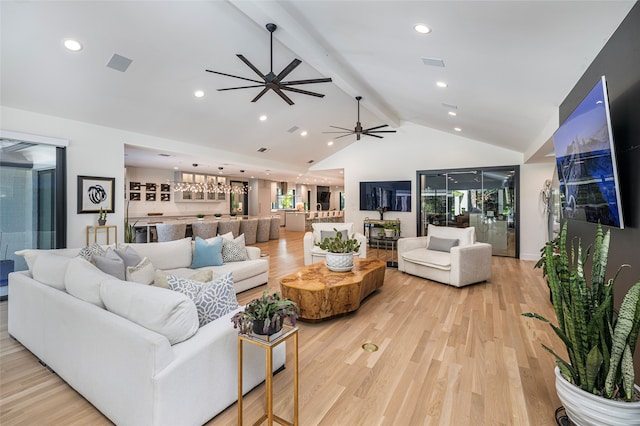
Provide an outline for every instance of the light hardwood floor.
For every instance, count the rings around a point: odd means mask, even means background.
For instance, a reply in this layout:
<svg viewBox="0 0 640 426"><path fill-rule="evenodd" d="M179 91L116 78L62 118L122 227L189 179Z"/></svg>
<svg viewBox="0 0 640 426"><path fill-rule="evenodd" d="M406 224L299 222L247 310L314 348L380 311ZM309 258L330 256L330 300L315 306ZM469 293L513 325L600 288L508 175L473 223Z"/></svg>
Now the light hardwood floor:
<svg viewBox="0 0 640 426"><path fill-rule="evenodd" d="M533 262L494 257L492 281L458 289L387 269L384 286L366 299L358 312L317 324L300 323L300 425L555 425L554 411L560 404L555 392L552 357L539 346L543 343L560 350L562 346L550 329L537 321L519 316L523 312L534 311L548 317L553 317L546 286L539 270L533 270ZM7 301L0 304L0 425L101 425L110 423L103 415L53 373L38 363L37 359L7 334ZM268 287L278 288L278 278L302 266L302 233L281 230L281 239L258 244L270 257L271 266ZM274 378L275 412L286 419L292 416L292 368L287 368ZM251 422L262 414L264 407L264 384L245 397L244 420ZM234 425L238 421L235 404L210 421L207 425ZM257 296L264 290L264 286L237 295L241 305ZM378 344L379 350L370 354L361 348L366 341ZM369 257L376 257L375 250L369 250ZM293 358L289 345L288 360Z"/></svg>

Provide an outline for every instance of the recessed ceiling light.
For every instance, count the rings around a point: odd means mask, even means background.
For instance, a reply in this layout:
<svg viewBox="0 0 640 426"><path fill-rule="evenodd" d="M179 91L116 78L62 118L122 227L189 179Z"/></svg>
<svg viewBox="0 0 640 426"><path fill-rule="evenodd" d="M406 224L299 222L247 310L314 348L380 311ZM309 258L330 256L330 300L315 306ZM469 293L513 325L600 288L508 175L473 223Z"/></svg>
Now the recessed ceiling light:
<svg viewBox="0 0 640 426"><path fill-rule="evenodd" d="M447 83L440 81L439 81L435 84L439 87L444 88L448 87Z"/></svg>
<svg viewBox="0 0 640 426"><path fill-rule="evenodd" d="M308 133L307 131L303 131L299 134L304 137L305 135L306 137Z"/></svg>
<svg viewBox="0 0 640 426"><path fill-rule="evenodd" d="M427 26L425 24L419 23L417 24L415 24L413 28L414 28L415 31L421 34L427 34L431 32L431 29Z"/></svg>
<svg viewBox="0 0 640 426"><path fill-rule="evenodd" d="M74 52L82 50L83 47L81 43L73 39L66 39L65 38L64 43L65 48L69 50Z"/></svg>
<svg viewBox="0 0 640 426"><path fill-rule="evenodd" d="M205 96L205 92L201 90L197 90L194 92L194 96L197 98L201 98Z"/></svg>
<svg viewBox="0 0 640 426"><path fill-rule="evenodd" d="M261 115L259 118L260 121L265 121L267 120L267 116L265 115Z"/></svg>
<svg viewBox="0 0 640 426"><path fill-rule="evenodd" d="M461 128L457 127L455 127L454 130L458 132L460 132L463 130Z"/></svg>
<svg viewBox="0 0 640 426"><path fill-rule="evenodd" d="M331 146L335 143L333 141L329 141L327 144L329 146Z"/></svg>
<svg viewBox="0 0 640 426"><path fill-rule="evenodd" d="M448 115L453 116L457 116L457 113L453 111L449 111L448 114Z"/></svg>
<svg viewBox="0 0 640 426"><path fill-rule="evenodd" d="M179 167L178 166L174 166L173 169L175 170L179 170Z"/></svg>

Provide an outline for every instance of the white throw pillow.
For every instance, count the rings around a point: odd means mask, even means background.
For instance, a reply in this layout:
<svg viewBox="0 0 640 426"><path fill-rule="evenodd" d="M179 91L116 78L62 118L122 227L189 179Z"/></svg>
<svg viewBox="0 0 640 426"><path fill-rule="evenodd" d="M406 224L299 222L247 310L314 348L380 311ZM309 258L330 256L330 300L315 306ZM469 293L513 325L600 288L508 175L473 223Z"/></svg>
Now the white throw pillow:
<svg viewBox="0 0 640 426"><path fill-rule="evenodd" d="M153 283L155 275L155 268L151 261L147 258L145 256L138 265L134 266L130 266L126 268L126 280L137 283L148 285Z"/></svg>
<svg viewBox="0 0 640 426"><path fill-rule="evenodd" d="M32 275L35 280L60 290L65 290L65 275L69 263L73 258L47 253L42 253L37 256L34 262L32 270Z"/></svg>
<svg viewBox="0 0 640 426"><path fill-rule="evenodd" d="M75 257L79 254L80 248L72 248L68 249L52 249L48 250L36 249L26 249L20 250L15 252L15 254L24 258L30 272L32 272L34 263L38 256L44 253L52 254L72 258L70 257Z"/></svg>
<svg viewBox="0 0 640 426"><path fill-rule="evenodd" d="M100 286L102 282L115 279L112 275L107 274L91 263L80 257L77 257L69 261L65 276L65 284L67 292L73 296L86 302L91 303L101 308L105 307L100 296Z"/></svg>
<svg viewBox="0 0 640 426"><path fill-rule="evenodd" d="M100 294L105 306L108 310L141 326L165 336L172 345L188 339L196 333L199 326L197 310L192 300L182 294L165 289L116 280L111 280L101 283Z"/></svg>

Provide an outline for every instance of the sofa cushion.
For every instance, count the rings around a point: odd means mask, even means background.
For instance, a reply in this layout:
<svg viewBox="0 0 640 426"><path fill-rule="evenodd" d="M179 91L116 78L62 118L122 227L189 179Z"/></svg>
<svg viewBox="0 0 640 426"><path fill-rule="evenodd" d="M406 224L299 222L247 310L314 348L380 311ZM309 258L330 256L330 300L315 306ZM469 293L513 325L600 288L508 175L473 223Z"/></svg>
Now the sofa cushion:
<svg viewBox="0 0 640 426"><path fill-rule="evenodd" d="M100 288L100 295L107 310L166 337L172 345L190 338L197 332L199 326L197 310L192 300L182 294L161 288L116 280L108 280L103 282Z"/></svg>
<svg viewBox="0 0 640 426"><path fill-rule="evenodd" d="M234 310L238 307L232 275L232 273L228 273L210 282L200 282L170 275L166 278L170 289L184 294L194 301L198 313L199 323L200 327Z"/></svg>
<svg viewBox="0 0 640 426"><path fill-rule="evenodd" d="M64 280L65 280L66 291L74 297L95 305L101 308L105 307L100 296L100 287L103 281L113 280L114 276L108 274L102 271L95 265L81 257L77 257L69 261Z"/></svg>
<svg viewBox="0 0 640 426"><path fill-rule="evenodd" d="M450 252L451 248L459 245L459 239L452 239L442 238L431 236L427 245L427 249L432 250L446 252Z"/></svg>
<svg viewBox="0 0 640 426"><path fill-rule="evenodd" d="M98 255L102 256L105 254L105 250L97 243L94 243L89 246L84 247L79 251L78 255L86 260L91 262L94 255Z"/></svg>
<svg viewBox="0 0 640 426"><path fill-rule="evenodd" d="M195 281L206 282L213 280L213 273L210 269L205 269L194 271L191 269L184 268L182 269L176 269L171 271L171 275L187 278ZM164 288L168 288L167 277L170 273L158 269L155 272L154 277L154 281L153 285L159 287Z"/></svg>
<svg viewBox="0 0 640 426"><path fill-rule="evenodd" d="M411 250L402 254L402 257L405 261L423 265L442 270L451 270L451 257L450 253L446 252L430 250L425 248L419 248L417 249Z"/></svg>
<svg viewBox="0 0 640 426"><path fill-rule="evenodd" d="M222 250L223 248L223 238L217 237L206 240L199 237L196 237L192 263L191 263L190 267L194 269L209 266L218 266L223 264Z"/></svg>
<svg viewBox="0 0 640 426"><path fill-rule="evenodd" d="M247 259L245 244L245 238L243 233L235 239L231 240L226 239L222 239L223 243L222 248L222 257L223 263L243 261Z"/></svg>
<svg viewBox="0 0 640 426"><path fill-rule="evenodd" d="M68 264L74 258L48 253L41 253L35 258L32 270L32 275L34 279L42 283L61 290L65 291L65 276Z"/></svg>
<svg viewBox="0 0 640 426"><path fill-rule="evenodd" d="M134 266L130 266L126 268L126 277L127 281L131 281L136 283L148 285L153 283L155 275L155 268L151 261L147 258L145 256L138 265Z"/></svg>
<svg viewBox="0 0 640 426"><path fill-rule="evenodd" d="M178 240L154 243L129 243L125 245L121 245L122 248L129 246L142 257L147 257L156 268L164 270L187 267L191 266L192 258L191 237Z"/></svg>
<svg viewBox="0 0 640 426"><path fill-rule="evenodd" d="M428 225L427 234L429 236L433 236L442 238L453 239L459 239L459 245L462 246L469 245L475 243L475 227L458 228L443 226L437 226L430 224Z"/></svg>
<svg viewBox="0 0 640 426"><path fill-rule="evenodd" d="M118 279L125 280L125 264L122 258L111 248L108 247L104 255L94 254L92 258L93 262L97 268L103 272L112 276Z"/></svg>
<svg viewBox="0 0 640 426"><path fill-rule="evenodd" d="M26 249L20 250L15 252L15 254L24 258L30 272L32 272L34 263L38 256L44 253L57 255L70 258L78 256L80 248L69 248L65 249L51 249L47 250L39 249Z"/></svg>
<svg viewBox="0 0 640 426"><path fill-rule="evenodd" d="M214 279L231 272L233 273L233 278L234 282L239 282L253 277L259 275L268 271L268 260L260 258L260 259L249 260L242 262L230 262L217 267L208 267L207 269L212 270Z"/></svg>

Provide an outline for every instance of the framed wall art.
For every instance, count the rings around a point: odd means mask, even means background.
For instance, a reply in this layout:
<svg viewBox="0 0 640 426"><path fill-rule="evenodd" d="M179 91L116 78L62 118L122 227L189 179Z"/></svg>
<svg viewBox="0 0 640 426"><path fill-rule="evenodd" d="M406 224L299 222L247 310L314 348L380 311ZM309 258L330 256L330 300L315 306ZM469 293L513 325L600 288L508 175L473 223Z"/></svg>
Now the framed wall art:
<svg viewBox="0 0 640 426"><path fill-rule="evenodd" d="M145 184L146 190L146 192L155 192L157 187L158 186L154 183L147 183Z"/></svg>
<svg viewBox="0 0 640 426"><path fill-rule="evenodd" d="M141 194L138 192L130 192L129 195L129 200L132 201L141 201Z"/></svg>
<svg viewBox="0 0 640 426"><path fill-rule="evenodd" d="M155 192L151 193L147 192L146 195L146 201L156 201L156 196Z"/></svg>
<svg viewBox="0 0 640 426"><path fill-rule="evenodd" d="M77 179L77 214L83 214L98 213L101 208L108 213L114 213L115 209L114 206L115 178L86 176L79 175Z"/></svg>
<svg viewBox="0 0 640 426"><path fill-rule="evenodd" d="M170 192L170 184L160 184L161 192Z"/></svg>

